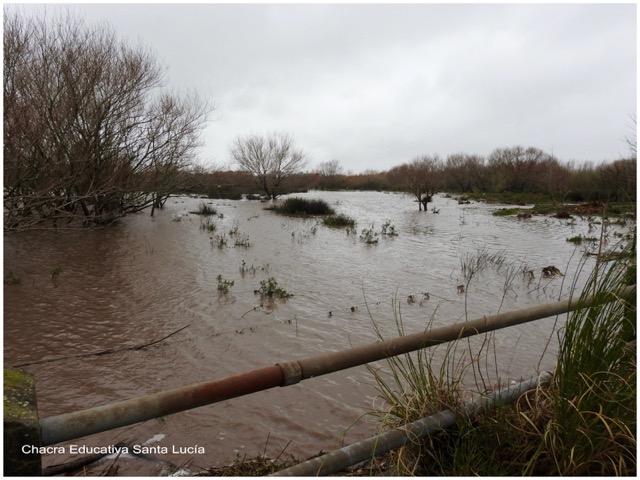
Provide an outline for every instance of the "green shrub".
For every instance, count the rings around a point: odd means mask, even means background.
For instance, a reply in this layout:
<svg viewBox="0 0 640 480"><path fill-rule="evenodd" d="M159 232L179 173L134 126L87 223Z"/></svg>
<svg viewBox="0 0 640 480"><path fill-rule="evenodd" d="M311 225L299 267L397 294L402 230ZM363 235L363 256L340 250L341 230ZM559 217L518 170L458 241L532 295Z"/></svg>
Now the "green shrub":
<svg viewBox="0 0 640 480"><path fill-rule="evenodd" d="M305 199L297 197L293 197L287 199L281 204L274 209L279 214L302 216L311 215L327 215L334 214L334 210L330 207L328 203L320 199Z"/></svg>

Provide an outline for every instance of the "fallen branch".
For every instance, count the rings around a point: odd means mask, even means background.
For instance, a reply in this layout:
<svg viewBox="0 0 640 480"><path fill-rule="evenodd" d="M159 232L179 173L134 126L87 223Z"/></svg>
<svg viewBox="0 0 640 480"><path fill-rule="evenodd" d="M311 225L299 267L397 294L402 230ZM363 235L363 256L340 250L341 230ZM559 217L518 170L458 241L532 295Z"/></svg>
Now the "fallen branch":
<svg viewBox="0 0 640 480"><path fill-rule="evenodd" d="M117 353L129 350L140 350L159 343L176 334L190 326L191 325L186 325L170 334L152 342L130 347L114 348L91 353L87 353L42 360L14 365L14 367L22 367L36 364L40 364L53 362L76 358L82 358L92 356L99 356L107 354Z"/></svg>
<svg viewBox="0 0 640 480"><path fill-rule="evenodd" d="M75 472L86 466L96 462L110 454L103 454L99 453L77 459L68 463L50 466L44 469L43 476L53 476ZM119 451L124 447L130 448L129 443L121 442L114 445L114 449Z"/></svg>

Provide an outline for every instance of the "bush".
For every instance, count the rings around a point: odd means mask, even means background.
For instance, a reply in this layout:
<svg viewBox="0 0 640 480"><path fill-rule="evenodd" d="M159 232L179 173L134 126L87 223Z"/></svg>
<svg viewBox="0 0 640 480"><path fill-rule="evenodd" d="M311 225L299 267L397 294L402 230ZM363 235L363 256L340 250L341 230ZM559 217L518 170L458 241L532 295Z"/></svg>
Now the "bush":
<svg viewBox="0 0 640 480"><path fill-rule="evenodd" d="M293 197L287 199L275 209L277 213L288 215L298 215L302 216L309 215L327 215L334 214L334 210L330 207L328 203L323 200L317 199L308 200L297 197Z"/></svg>

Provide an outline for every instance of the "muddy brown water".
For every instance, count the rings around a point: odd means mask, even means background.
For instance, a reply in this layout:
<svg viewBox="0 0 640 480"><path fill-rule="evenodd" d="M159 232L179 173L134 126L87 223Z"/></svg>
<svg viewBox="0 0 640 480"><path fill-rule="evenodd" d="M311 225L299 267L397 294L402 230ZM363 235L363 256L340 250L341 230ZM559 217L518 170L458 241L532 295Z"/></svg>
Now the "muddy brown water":
<svg viewBox="0 0 640 480"><path fill-rule="evenodd" d="M576 235L597 236L584 219L564 220L539 216L526 220L491 215L499 206L476 203L460 205L454 199L437 196L434 204L440 213L420 212L409 196L374 192L310 192L299 196L326 199L336 210L357 220L356 233L325 227L318 220L282 217L264 209L269 204L249 201L205 200L218 210L213 233L200 227L205 219L192 213L203 200L186 197L172 198L153 219L147 214L133 215L108 228L77 231L38 231L4 237L4 271L20 277L20 285L4 285L4 366L36 362L150 343L187 325L188 327L165 341L145 349L32 364L24 367L36 378L39 413L42 418L262 368L284 360L304 358L375 341L374 321L387 339L397 334L393 305L399 306L405 333L417 333L431 324L438 326L566 298L574 287L583 285L594 262L581 254L593 245L575 246L565 240ZM375 419L361 416L373 406L377 391L365 366L304 381L298 385L270 390L65 443L65 454L44 455L45 466L75 459L68 445L107 446L121 441L167 447L168 453L155 455L156 461L122 457L119 473L129 475L158 475L166 461L192 469L229 463L237 457L281 454L301 459L363 439L376 431ZM557 346L556 332L564 319L552 318L498 332L491 339L491 353L477 363L486 370L486 382L508 382L552 367ZM286 301L263 301L253 292L269 277L294 296ZM483 255L495 258L470 281L464 294L456 286L467 283L460 264ZM379 243L368 245L360 239L360 231L373 225ZM556 265L566 276L542 278L542 267ZM226 295L217 291L217 276L234 283ZM205 453L172 453L174 448L202 446ZM381 235L385 222L396 228L397 236ZM54 266L63 268L57 277L51 278ZM521 272L532 269L533 279Z"/></svg>

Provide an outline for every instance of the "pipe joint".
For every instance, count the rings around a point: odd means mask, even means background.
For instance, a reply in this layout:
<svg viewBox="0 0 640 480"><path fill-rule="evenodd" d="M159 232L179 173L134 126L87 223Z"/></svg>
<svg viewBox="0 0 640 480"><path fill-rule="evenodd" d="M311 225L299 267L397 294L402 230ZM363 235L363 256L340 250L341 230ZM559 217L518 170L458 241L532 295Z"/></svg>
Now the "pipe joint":
<svg viewBox="0 0 640 480"><path fill-rule="evenodd" d="M283 382L281 386L285 386L292 385L298 383L302 380L302 369L300 365L297 361L287 361L276 364L281 370L283 374Z"/></svg>

